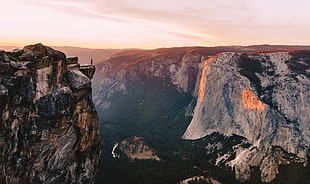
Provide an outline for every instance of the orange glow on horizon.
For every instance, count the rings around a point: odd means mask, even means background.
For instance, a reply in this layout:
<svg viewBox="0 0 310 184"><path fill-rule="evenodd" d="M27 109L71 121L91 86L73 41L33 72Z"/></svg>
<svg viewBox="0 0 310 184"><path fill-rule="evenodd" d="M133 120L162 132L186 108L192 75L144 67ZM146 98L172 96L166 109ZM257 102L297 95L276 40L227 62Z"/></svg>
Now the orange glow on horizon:
<svg viewBox="0 0 310 184"><path fill-rule="evenodd" d="M139 48L150 49L166 47L205 46L257 45L261 44L292 45L310 45L310 24L305 24L309 19L308 7L310 3L305 1L301 2L281 1L281 8L278 8L279 3L275 1L243 1L239 0L225 1L198 0L199 4L183 0L172 0L168 1L150 0L146 3L142 0L131 1L123 0L107 1L93 0L89 1L83 0L76 1L72 0L54 0L35 1L11 0L2 3L4 8L0 11L0 19L3 26L0 30L0 45L15 46L23 46L35 43L40 43L51 46L67 46L100 49L113 48L117 49L130 48Z"/></svg>

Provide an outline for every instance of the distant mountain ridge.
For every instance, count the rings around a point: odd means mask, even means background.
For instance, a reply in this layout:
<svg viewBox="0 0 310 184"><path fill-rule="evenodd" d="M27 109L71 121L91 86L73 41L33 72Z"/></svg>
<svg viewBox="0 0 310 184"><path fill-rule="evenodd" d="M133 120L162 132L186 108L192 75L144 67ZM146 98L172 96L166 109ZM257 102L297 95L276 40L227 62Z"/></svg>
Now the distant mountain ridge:
<svg viewBox="0 0 310 184"><path fill-rule="evenodd" d="M79 47L57 46L52 47L63 52L67 53L68 56L74 56L79 57L79 60L81 64L90 64L92 58L93 61L93 64L96 64L101 62L115 54L121 51L123 51L123 49L99 49L81 48Z"/></svg>
<svg viewBox="0 0 310 184"><path fill-rule="evenodd" d="M222 143L217 143L215 149L212 145L206 146L206 154L214 152L218 155L213 163L221 167L230 167L238 180L242 182L251 180L254 170L259 172L259 177L262 182L272 182L279 174L279 165L300 164L306 166L308 162L309 150L309 117L306 113L310 111L309 104L309 76L310 46L292 46L257 45L253 46L194 47L163 48L151 50L144 50L132 52L121 52L96 65L97 72L94 78L94 102L99 112L110 112L110 121L129 112L141 111L139 106L146 108L153 103L147 96L134 96L135 89L140 88L148 92L153 91L162 95L153 101L158 101L170 93L159 92L165 88L172 88L176 89L175 96L182 94L190 94L192 99L186 108L186 115L194 117L183 138L188 139L200 139L215 132L228 136L235 135L243 136L245 140L229 149L221 147ZM159 84L159 88L153 88L151 81ZM132 103L120 104L127 100ZM113 112L108 110L115 108Z"/></svg>
<svg viewBox="0 0 310 184"><path fill-rule="evenodd" d="M74 56L79 57L79 62L82 64L89 64L91 59L93 59L95 65L99 63L104 62L110 57L120 55L128 54L139 53L144 51L148 51L157 50L157 49L138 49L134 48L120 49L96 49L80 47L64 46L50 46L53 48L61 51L65 53L69 56ZM222 52L229 51L235 51L237 52L242 50L247 52L264 51L270 51L275 50L273 51L286 50L305 50L310 49L310 46L287 45L272 45L265 44L261 45L239 46L229 46L209 47L205 47L201 46L197 47L185 47L163 48L157 48L159 50L185 48L191 49L196 48L209 48L214 51L215 50L222 50ZM17 48L23 48L18 46L0 46L0 50L4 50L8 51L13 50Z"/></svg>
<svg viewBox="0 0 310 184"><path fill-rule="evenodd" d="M95 49L78 47L62 46L52 46L53 49L59 50L67 54L69 56L67 57L73 56L78 57L81 64L90 64L92 58L93 61L93 64L96 64L101 62L105 60L115 54L122 51L129 50L136 50L134 49ZM0 46L0 50L2 50L11 51L17 48L21 48L20 49L23 47L13 46Z"/></svg>

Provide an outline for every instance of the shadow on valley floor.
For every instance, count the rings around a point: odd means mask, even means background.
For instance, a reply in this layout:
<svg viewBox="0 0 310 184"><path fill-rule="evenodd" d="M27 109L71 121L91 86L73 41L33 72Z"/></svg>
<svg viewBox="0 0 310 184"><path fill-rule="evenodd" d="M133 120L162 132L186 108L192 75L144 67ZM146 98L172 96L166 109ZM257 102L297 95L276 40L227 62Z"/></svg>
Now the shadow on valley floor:
<svg viewBox="0 0 310 184"><path fill-rule="evenodd" d="M122 95L115 95L114 99L117 103L111 105L109 109L102 111L98 109L104 140L104 144L100 170L96 183L114 184L127 183L146 183L150 184L155 183L177 183L184 179L203 174L206 175L218 176L222 181L230 183L234 182L234 178L231 172L224 171L225 169L214 168L210 169L210 155L207 155L204 147L206 143L207 139L195 141L190 141L182 140L181 137L192 118L184 116L186 108L192 99L191 95L177 92L174 87L153 78L153 80L143 84L144 85L133 83L128 87L128 96ZM111 153L114 143L132 136L142 136L151 148L155 148L158 152L161 161L147 160L130 160L124 156L119 159L113 158ZM224 136L212 135L216 139L224 139Z"/></svg>

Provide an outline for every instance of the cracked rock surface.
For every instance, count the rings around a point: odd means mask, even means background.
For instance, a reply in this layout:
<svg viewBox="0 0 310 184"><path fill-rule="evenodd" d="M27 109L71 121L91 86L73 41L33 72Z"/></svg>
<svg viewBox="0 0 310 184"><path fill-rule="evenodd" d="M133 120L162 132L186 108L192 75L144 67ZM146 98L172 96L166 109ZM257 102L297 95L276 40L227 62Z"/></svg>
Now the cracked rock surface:
<svg viewBox="0 0 310 184"><path fill-rule="evenodd" d="M96 173L98 168L102 142L101 134L96 111L92 102L91 91L90 78L84 74L77 68L71 69L67 64L65 54L40 44L27 46L20 50L16 50L12 52L0 52L0 150L1 154L0 161L0 183L20 184L21 183L46 183L50 184L71 183L94 183ZM89 72L92 77L95 70L92 65L90 71L85 66L83 70Z"/></svg>

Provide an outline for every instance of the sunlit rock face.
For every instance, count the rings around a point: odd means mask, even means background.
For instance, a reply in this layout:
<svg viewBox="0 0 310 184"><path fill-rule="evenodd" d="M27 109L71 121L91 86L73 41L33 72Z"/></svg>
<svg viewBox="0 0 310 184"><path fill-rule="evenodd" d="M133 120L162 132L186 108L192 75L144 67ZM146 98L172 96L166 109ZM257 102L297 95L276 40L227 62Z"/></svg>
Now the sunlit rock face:
<svg viewBox="0 0 310 184"><path fill-rule="evenodd" d="M205 88L200 86L207 85L200 76L208 73L208 67L214 58L210 56L213 56L224 51L241 52L239 53L269 50L307 49L310 47L282 46L277 46L261 45L263 46L233 47L191 47L169 48L163 48L152 50L130 50L118 53L112 56L103 62L96 65L97 69L93 82L94 91L93 95L96 106L102 109L106 109L110 107L111 101L111 96L116 93L126 94L129 91L126 89L128 82L141 82L151 78L156 78L162 81L176 86L176 89L181 93L189 93L201 99L203 97ZM211 57L210 60L205 60L210 57Z"/></svg>
<svg viewBox="0 0 310 184"><path fill-rule="evenodd" d="M241 144L232 147L233 152L227 152L223 155L220 149L222 143L205 146L215 148L205 152L212 155L212 150L216 150L214 154L218 155L216 162L219 167L230 167L235 172L237 180L244 181L253 179L253 170L258 170L261 180L265 182L273 181L279 172L279 165L297 163L301 165L306 165L309 145L309 99L309 64L310 56L309 51L283 52L260 52L266 50L292 50L301 48L274 46L254 46L252 47L228 47L206 48L201 47L185 48L170 48L150 50L138 50L119 53L97 65L97 71L94 77L94 99L97 109L101 111L105 118L110 115L111 120L116 120L120 115L128 114L128 118L135 117L142 118L144 114L135 114L142 109L148 109L153 103L152 99L147 99L154 91L163 94L160 99L169 94L171 99L180 94L186 93L189 97L184 98L179 101L193 100L190 104L185 103L184 108L188 107L186 112L186 116L193 116L192 121L182 137L186 139L199 139L215 132L229 137L234 134L244 137L245 141ZM172 110L168 110L160 115L169 116ZM173 88L173 92L167 94L166 88ZM127 105L113 106L121 101ZM152 109L148 112L153 113ZM225 151L229 148L223 148ZM254 54L246 54L250 52Z"/></svg>
<svg viewBox="0 0 310 184"><path fill-rule="evenodd" d="M309 113L310 109L310 51L296 51L294 52L282 52L251 54L241 54L230 52L220 54L204 61L204 65L200 81L196 87L198 98L194 111L192 120L183 137L186 139L199 139L214 132L218 132L225 135L231 135L235 134L245 137L251 146L247 148L241 147L235 147L235 158L231 160L219 159L218 163L223 163L231 167L235 172L237 180L244 181L251 179L251 168L258 167L261 173L261 180L264 182L269 182L273 180L279 172L278 168L280 164L300 163L306 165L309 152L310 138L310 117Z"/></svg>
<svg viewBox="0 0 310 184"><path fill-rule="evenodd" d="M94 183L94 181L98 166L102 141L96 111L92 102L91 91L91 84L90 79L94 73L94 66L83 66L83 70L80 71L80 66L76 63L67 64L66 56L61 52L52 49L41 44L37 44L24 47L24 49L15 51L10 53L0 52L0 116L1 121L0 132L0 150L1 154L0 161L0 183L10 183L14 184L27 183Z"/></svg>
<svg viewBox="0 0 310 184"><path fill-rule="evenodd" d="M265 107L265 106L258 98L255 94L255 93L250 90L246 88L242 90L242 103L244 107L245 108L250 110L263 111L264 111Z"/></svg>

